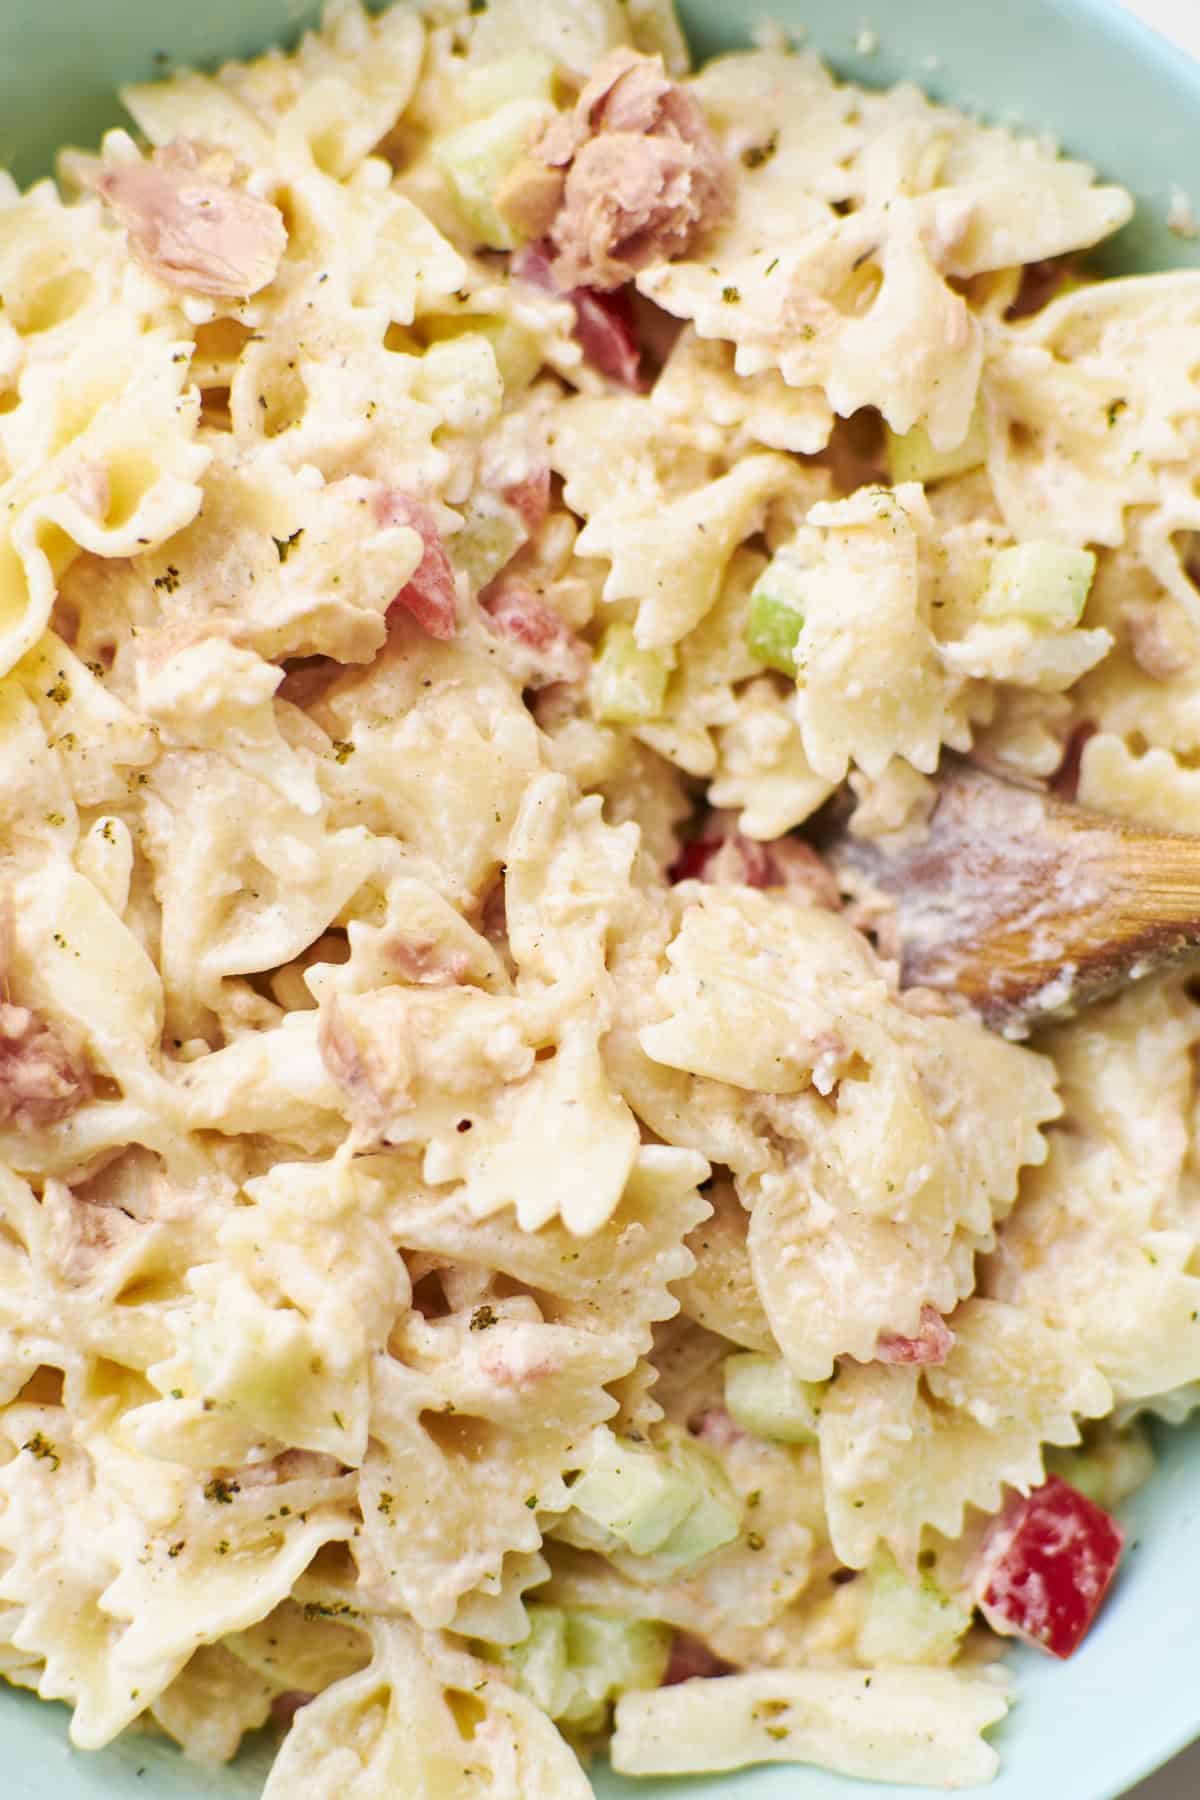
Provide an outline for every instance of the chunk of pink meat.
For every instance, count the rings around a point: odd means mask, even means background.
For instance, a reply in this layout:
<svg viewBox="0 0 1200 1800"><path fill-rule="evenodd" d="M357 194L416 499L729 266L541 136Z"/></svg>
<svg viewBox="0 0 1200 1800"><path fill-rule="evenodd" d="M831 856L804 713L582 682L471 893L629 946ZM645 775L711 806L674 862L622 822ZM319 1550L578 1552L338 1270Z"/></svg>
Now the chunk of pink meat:
<svg viewBox="0 0 1200 1800"><path fill-rule="evenodd" d="M1117 1520L1062 1479L1053 1476L1027 1497L1016 1497L996 1521L984 1543L974 1585L975 1600L991 1628L1002 1635L1015 1636L1062 1659L1071 1655L1091 1628L1118 1567L1125 1537Z"/></svg>
<svg viewBox="0 0 1200 1800"><path fill-rule="evenodd" d="M936 1308L926 1304L922 1309L920 1327L917 1335L913 1337L887 1332L880 1333L876 1344L875 1361L892 1365L939 1365L944 1363L956 1340L955 1335Z"/></svg>
<svg viewBox="0 0 1200 1800"><path fill-rule="evenodd" d="M603 292L581 285L563 294L575 311L575 335L587 362L605 376L635 391L644 387L640 375L641 353L636 334L631 297L627 291ZM546 291L558 292L548 248L543 242L526 245L511 261L513 274Z"/></svg>
<svg viewBox="0 0 1200 1800"><path fill-rule="evenodd" d="M1083 753L1089 740L1097 734L1098 728L1093 722L1084 721L1072 731L1065 744L1062 761L1050 782L1051 789L1060 798L1073 801L1077 796L1080 778Z"/></svg>
<svg viewBox="0 0 1200 1800"><path fill-rule="evenodd" d="M803 841L788 837L768 842L749 839L734 830L703 835L684 845L669 872L672 881L695 879L718 884L744 885L759 888L783 888L795 898L833 910L840 909L841 899L836 877L816 851Z"/></svg>
<svg viewBox="0 0 1200 1800"><path fill-rule="evenodd" d="M287 231L277 207L235 185L230 161L189 140L178 140L153 154L153 159L106 168L97 179L96 188L127 232L131 252L159 279L171 287L215 298L240 299L259 292L273 280L286 247Z"/></svg>
<svg viewBox="0 0 1200 1800"><path fill-rule="evenodd" d="M734 1419L726 1409L720 1406L709 1408L690 1419L688 1423L689 1433L717 1449L724 1449L737 1442L746 1440L749 1435Z"/></svg>
<svg viewBox="0 0 1200 1800"><path fill-rule="evenodd" d="M0 1003L0 1124L32 1131L59 1123L93 1094L93 1083L89 1069L45 1020L29 1008Z"/></svg>
<svg viewBox="0 0 1200 1800"><path fill-rule="evenodd" d="M456 586L453 571L434 514L427 504L400 490L387 488L376 496L375 513L379 524L385 527L403 525L411 527L423 540L423 557L417 569L392 602L388 614L390 619L396 611L408 614L430 637L446 642L456 635L458 627Z"/></svg>
<svg viewBox="0 0 1200 1800"><path fill-rule="evenodd" d="M502 575L488 585L479 596L481 608L487 614L495 631L528 654L527 685L540 686L581 680L589 663L589 650L547 602L519 578Z"/></svg>
<svg viewBox="0 0 1200 1800"><path fill-rule="evenodd" d="M504 490L504 500L520 516L531 538L535 536L549 513L551 489L551 473L548 465L540 465L519 482L513 484Z"/></svg>
<svg viewBox="0 0 1200 1800"><path fill-rule="evenodd" d="M1134 658L1141 669L1155 680L1166 682L1192 666L1195 659L1191 651L1173 636L1161 605L1153 601L1133 601L1124 608L1124 621Z"/></svg>
<svg viewBox="0 0 1200 1800"><path fill-rule="evenodd" d="M67 475L67 491L85 513L98 522L102 522L109 511L111 499L111 486L108 466L104 462L81 459Z"/></svg>
<svg viewBox="0 0 1200 1800"><path fill-rule="evenodd" d="M519 1323L505 1327L501 1325L496 1335L503 1341L489 1342L479 1359L479 1371L500 1388L522 1388L534 1385L556 1371L556 1363L544 1354L541 1337L530 1340Z"/></svg>
<svg viewBox="0 0 1200 1800"><path fill-rule="evenodd" d="M699 1639L689 1633L677 1630L674 1635L668 1664L660 1685L665 1686L675 1685L693 1678L713 1678L734 1673L734 1666L717 1656Z"/></svg>
<svg viewBox="0 0 1200 1800"><path fill-rule="evenodd" d="M314 1693L298 1690L287 1690L276 1695L271 1703L271 1718L274 1725L282 1731L288 1731L292 1725L299 1710L310 1703L315 1697Z"/></svg>
<svg viewBox="0 0 1200 1800"><path fill-rule="evenodd" d="M427 941L397 937L384 944L384 955L389 966L407 981L426 986L451 986L461 983L469 972L470 962L464 951L452 951L444 955L438 946Z"/></svg>
<svg viewBox="0 0 1200 1800"><path fill-rule="evenodd" d="M560 291L584 286L604 291L618 288L649 263L686 252L700 235L729 216L734 190L732 169L694 96L667 78L661 56L646 56L622 47L603 60L571 111L553 122L532 150L531 163L562 173L560 189L540 176L535 194L532 178L519 197L522 224L540 223L557 251L552 272Z"/></svg>

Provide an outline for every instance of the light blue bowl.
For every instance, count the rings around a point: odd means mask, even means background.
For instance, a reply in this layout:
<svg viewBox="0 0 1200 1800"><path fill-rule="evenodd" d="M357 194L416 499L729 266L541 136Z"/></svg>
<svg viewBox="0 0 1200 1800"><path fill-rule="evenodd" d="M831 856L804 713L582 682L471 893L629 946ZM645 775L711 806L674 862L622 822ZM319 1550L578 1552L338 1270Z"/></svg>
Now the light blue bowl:
<svg viewBox="0 0 1200 1800"><path fill-rule="evenodd" d="M861 0L683 0L683 11L699 56L743 41L749 22L765 13L808 28L810 40L843 72L876 85L910 77L935 94L1003 121L1054 131L1069 149L1135 190L1138 218L1104 252L1105 267L1124 271L1200 264L1200 246L1170 234L1164 220L1172 188L1192 183L1200 212L1200 71L1105 0ZM1166 1435L1161 1471L1128 1511L1131 1546L1119 1584L1083 1651L1065 1665L1029 1653L1016 1656L1020 1703L995 1738L1004 1762L990 1800L1112 1800L1200 1733L1200 1432ZM0 159L25 179L44 172L58 143L91 142L120 115L111 91L119 80L150 77L167 64L249 54L313 21L316 8L305 0L0 0ZM211 1772L188 1764L157 1738L132 1736L100 1755L77 1753L66 1746L66 1715L0 1683L0 1795L5 1800L256 1800L269 1763L269 1747L252 1748L232 1769ZM691 1800L895 1800L900 1792L928 1800L943 1790L884 1787L780 1767L706 1781L646 1784L599 1776L603 1800L659 1795ZM858 30L868 22L879 29L881 48L867 58L854 52Z"/></svg>

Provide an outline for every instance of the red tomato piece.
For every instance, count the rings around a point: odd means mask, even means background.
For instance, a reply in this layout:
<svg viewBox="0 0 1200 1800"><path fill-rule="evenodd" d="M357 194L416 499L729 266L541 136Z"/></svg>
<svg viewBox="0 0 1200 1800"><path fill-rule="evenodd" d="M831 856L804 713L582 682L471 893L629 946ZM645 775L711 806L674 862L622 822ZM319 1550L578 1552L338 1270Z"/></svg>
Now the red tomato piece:
<svg viewBox="0 0 1200 1800"><path fill-rule="evenodd" d="M984 1546L975 1589L977 1603L989 1625L1001 1635L1013 1635L1062 1659L1071 1656L1090 1629L1118 1567L1125 1534L1115 1519L1062 1479L1053 1476L1027 1497L1014 1499L997 1520Z"/></svg>
<svg viewBox="0 0 1200 1800"><path fill-rule="evenodd" d="M631 293L628 287L606 293L580 286L561 295L572 303L576 316L576 334L586 360L599 371L622 385L636 390L641 388L640 370L641 352L636 338ZM553 278L547 245L543 242L527 245L513 257L511 267L514 274L549 292L560 292Z"/></svg>
<svg viewBox="0 0 1200 1800"><path fill-rule="evenodd" d="M548 465L541 465L519 482L511 485L504 491L504 499L520 516L530 536L535 536L550 510L551 484L551 473Z"/></svg>
<svg viewBox="0 0 1200 1800"><path fill-rule="evenodd" d="M444 641L454 638L458 629L456 588L453 571L432 510L423 502L397 489L383 489L375 501L375 512L380 524L385 526L406 525L417 531L423 542L423 558L414 574L392 601L389 614L398 609L409 614L429 636Z"/></svg>
<svg viewBox="0 0 1200 1800"><path fill-rule="evenodd" d="M641 351L636 339L631 298L628 289L619 289L609 294L586 288L578 288L569 295L576 311L576 333L587 361L602 373L627 388L638 390L642 387L640 376Z"/></svg>

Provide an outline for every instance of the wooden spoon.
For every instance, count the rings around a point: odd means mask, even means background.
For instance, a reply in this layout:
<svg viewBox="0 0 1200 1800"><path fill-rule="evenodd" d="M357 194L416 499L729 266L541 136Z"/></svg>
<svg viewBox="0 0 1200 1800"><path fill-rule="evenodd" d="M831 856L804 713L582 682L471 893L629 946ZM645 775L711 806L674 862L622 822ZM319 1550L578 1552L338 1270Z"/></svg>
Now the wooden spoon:
<svg viewBox="0 0 1200 1800"><path fill-rule="evenodd" d="M1041 1019L1066 1016L1164 965L1200 952L1200 839L1130 824L956 761L943 765L936 807L922 838L894 849L842 833L821 848L828 859L857 893L883 895L894 906L900 946L901 984L957 992L971 1002L989 1025L1012 1037L1025 1036Z"/></svg>

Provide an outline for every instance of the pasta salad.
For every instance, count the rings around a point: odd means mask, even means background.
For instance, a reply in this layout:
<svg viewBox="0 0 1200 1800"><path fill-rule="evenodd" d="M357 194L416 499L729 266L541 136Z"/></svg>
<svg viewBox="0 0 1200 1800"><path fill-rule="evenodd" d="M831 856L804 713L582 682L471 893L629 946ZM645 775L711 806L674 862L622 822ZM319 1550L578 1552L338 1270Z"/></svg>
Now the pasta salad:
<svg viewBox="0 0 1200 1800"><path fill-rule="evenodd" d="M911 89L848 86L778 34L693 72L669 0L434 0L377 14L340 0L295 50L125 90L131 122L25 193L0 179L0 1675L71 1707L74 1744L95 1750L140 1721L215 1763L264 1725L280 1734L265 1800L587 1800L592 1755L638 1777L783 1761L947 1788L986 1782L1014 1686L996 1654L1006 1636L1067 1656L1090 1629L1122 1555L1115 1509L1154 1466L1143 1414L1181 1421L1200 1395L1199 1000L1183 972L1156 976L1025 1043L1005 1040L947 995L902 985L889 914L838 880L804 830L836 796L860 838L886 844L922 833L949 750L1121 817L1200 832L1200 272L1095 282L1080 257L1130 218L1130 197L1048 143L984 125Z"/></svg>

